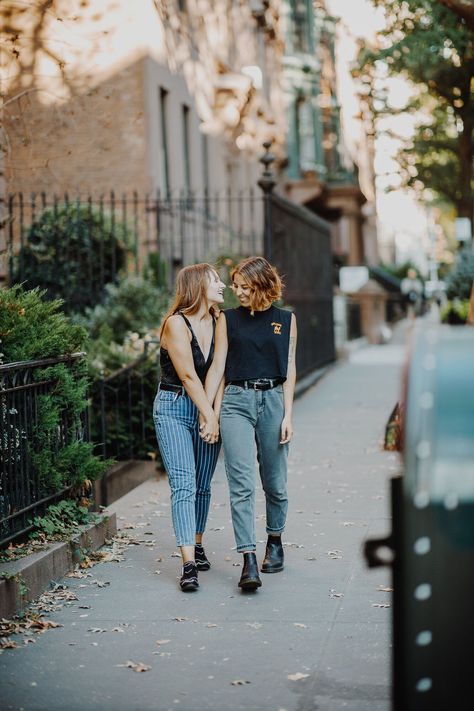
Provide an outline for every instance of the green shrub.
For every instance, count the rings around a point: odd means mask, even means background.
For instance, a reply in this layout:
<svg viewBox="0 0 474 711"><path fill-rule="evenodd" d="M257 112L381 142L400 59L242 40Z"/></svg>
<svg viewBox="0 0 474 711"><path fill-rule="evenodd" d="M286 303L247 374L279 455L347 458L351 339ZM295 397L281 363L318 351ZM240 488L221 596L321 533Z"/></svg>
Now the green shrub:
<svg viewBox="0 0 474 711"><path fill-rule="evenodd" d="M445 306L441 309L440 314L441 322L453 325L461 325L466 323L467 321L469 309L469 300L463 300L455 299L455 300L447 302Z"/></svg>
<svg viewBox="0 0 474 711"><path fill-rule="evenodd" d="M466 246L458 255L453 268L448 277L446 283L446 291L448 298L453 299L457 298L463 300L465 299L469 300L474 280L474 249Z"/></svg>
<svg viewBox="0 0 474 711"><path fill-rule="evenodd" d="M12 458L28 457L26 468L38 485L37 499L72 485L82 486L86 481L99 477L111 464L94 456L92 444L83 440L83 418L87 405L87 389L89 384L85 357L45 367L36 367L32 375L33 381L44 383L35 400L33 421L24 422L24 414L11 405L18 402L14 395L8 392L0 400L0 420L6 447L0 450L0 459L7 457L9 466ZM71 324L69 318L60 311L61 301L45 301L45 292L38 289L28 291L19 285L0 291L0 346L3 352L1 362L7 363L41 359L70 354L85 348L87 334L81 326ZM27 439L26 451L21 443Z"/></svg>
<svg viewBox="0 0 474 711"><path fill-rule="evenodd" d="M78 325L73 325L61 311L61 300L47 301L45 291L38 288L28 291L19 284L7 289L0 290L0 348L2 352L0 362L11 362L57 356L72 353L83 349L87 336L85 330Z"/></svg>
<svg viewBox="0 0 474 711"><path fill-rule="evenodd" d="M153 403L159 378L158 351L159 326L169 303L169 292L141 278L129 276L116 285L109 285L103 303L88 311L77 320L89 331L91 337L87 347L89 358L89 372L93 381L90 393L93 405L90 411L90 428L93 441L105 444L107 452L118 459L134 458L141 459L158 456L152 411ZM128 365L127 370L114 376L113 381L101 382L102 378L118 371ZM101 419L102 406L105 411L105 423ZM147 356L143 355L147 347ZM105 434L102 428L105 424Z"/></svg>
<svg viewBox="0 0 474 711"><path fill-rule="evenodd" d="M49 506L44 515L40 517L35 517L33 521L34 525L34 530L30 538L40 537L44 537L49 540L54 539L63 538L79 526L88 524L94 516L90 514L87 507L79 505L75 500L65 499L56 504Z"/></svg>
<svg viewBox="0 0 474 711"><path fill-rule="evenodd" d="M88 332L90 338L95 339L101 338L105 334L117 343L122 343L128 333L133 332L143 335L148 331L158 329L169 302L169 296L167 291L140 277L126 277L116 284L108 284L105 289L104 300L93 308L87 309L83 318L79 320Z"/></svg>
<svg viewBox="0 0 474 711"><path fill-rule="evenodd" d="M92 306L101 300L105 285L115 280L120 272L126 267L127 253L127 229L123 223L114 221L90 205L71 203L46 209L31 225L26 236L26 241L17 258L12 283L26 282L28 288L39 287L47 290L47 299L64 298L63 309L68 312L81 312L88 306Z"/></svg>
<svg viewBox="0 0 474 711"><path fill-rule="evenodd" d="M142 355L147 341L157 340L161 321L169 303L168 292L139 277L127 277L116 284L107 285L104 301L93 309L88 309L83 316L77 316L73 319L88 332L90 337L87 346L91 376L94 378L111 373L119 368L132 362Z"/></svg>

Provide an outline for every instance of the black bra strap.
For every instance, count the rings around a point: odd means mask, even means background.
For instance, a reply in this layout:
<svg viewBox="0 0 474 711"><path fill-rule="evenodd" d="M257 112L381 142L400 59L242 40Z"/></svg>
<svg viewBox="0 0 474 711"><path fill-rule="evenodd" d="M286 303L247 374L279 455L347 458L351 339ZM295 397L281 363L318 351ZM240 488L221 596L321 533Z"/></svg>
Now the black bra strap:
<svg viewBox="0 0 474 711"><path fill-rule="evenodd" d="M195 335L193 330L191 324L187 318L182 312L178 312L179 314L184 320L188 328L193 336L194 337Z"/></svg>

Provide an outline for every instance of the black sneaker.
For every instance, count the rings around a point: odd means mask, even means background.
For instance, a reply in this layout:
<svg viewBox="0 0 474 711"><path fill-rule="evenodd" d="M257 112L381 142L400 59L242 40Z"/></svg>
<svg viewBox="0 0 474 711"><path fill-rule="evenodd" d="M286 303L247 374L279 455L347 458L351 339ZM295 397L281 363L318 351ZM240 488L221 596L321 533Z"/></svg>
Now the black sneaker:
<svg viewBox="0 0 474 711"><path fill-rule="evenodd" d="M182 575L180 581L180 586L183 592L189 592L197 590L199 586L198 579L198 575L196 565L193 561L189 561L183 564Z"/></svg>
<svg viewBox="0 0 474 711"><path fill-rule="evenodd" d="M203 546L200 544L195 544L195 558L196 568L200 571L205 571L210 569L211 564L206 555Z"/></svg>

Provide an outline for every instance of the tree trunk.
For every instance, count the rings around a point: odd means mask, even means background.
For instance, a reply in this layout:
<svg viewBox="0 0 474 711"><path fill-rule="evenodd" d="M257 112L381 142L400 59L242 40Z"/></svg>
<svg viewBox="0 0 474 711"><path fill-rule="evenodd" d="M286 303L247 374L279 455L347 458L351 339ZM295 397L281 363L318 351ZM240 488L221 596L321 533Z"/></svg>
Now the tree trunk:
<svg viewBox="0 0 474 711"><path fill-rule="evenodd" d="M460 189L461 193L458 205L458 217L468 217L471 221L471 230L473 223L473 193L472 189L473 167L473 123L469 109L462 114L463 126L463 130L459 137L460 182Z"/></svg>

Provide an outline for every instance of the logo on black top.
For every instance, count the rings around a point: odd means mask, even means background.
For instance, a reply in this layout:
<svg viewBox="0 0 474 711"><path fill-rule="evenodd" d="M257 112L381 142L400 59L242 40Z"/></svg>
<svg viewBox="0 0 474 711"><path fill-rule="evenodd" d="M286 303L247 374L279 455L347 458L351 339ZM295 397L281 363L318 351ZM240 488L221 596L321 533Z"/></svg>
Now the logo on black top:
<svg viewBox="0 0 474 711"><path fill-rule="evenodd" d="M281 331L282 325L281 323L273 322L272 321L271 325L274 329L274 334L281 335Z"/></svg>

